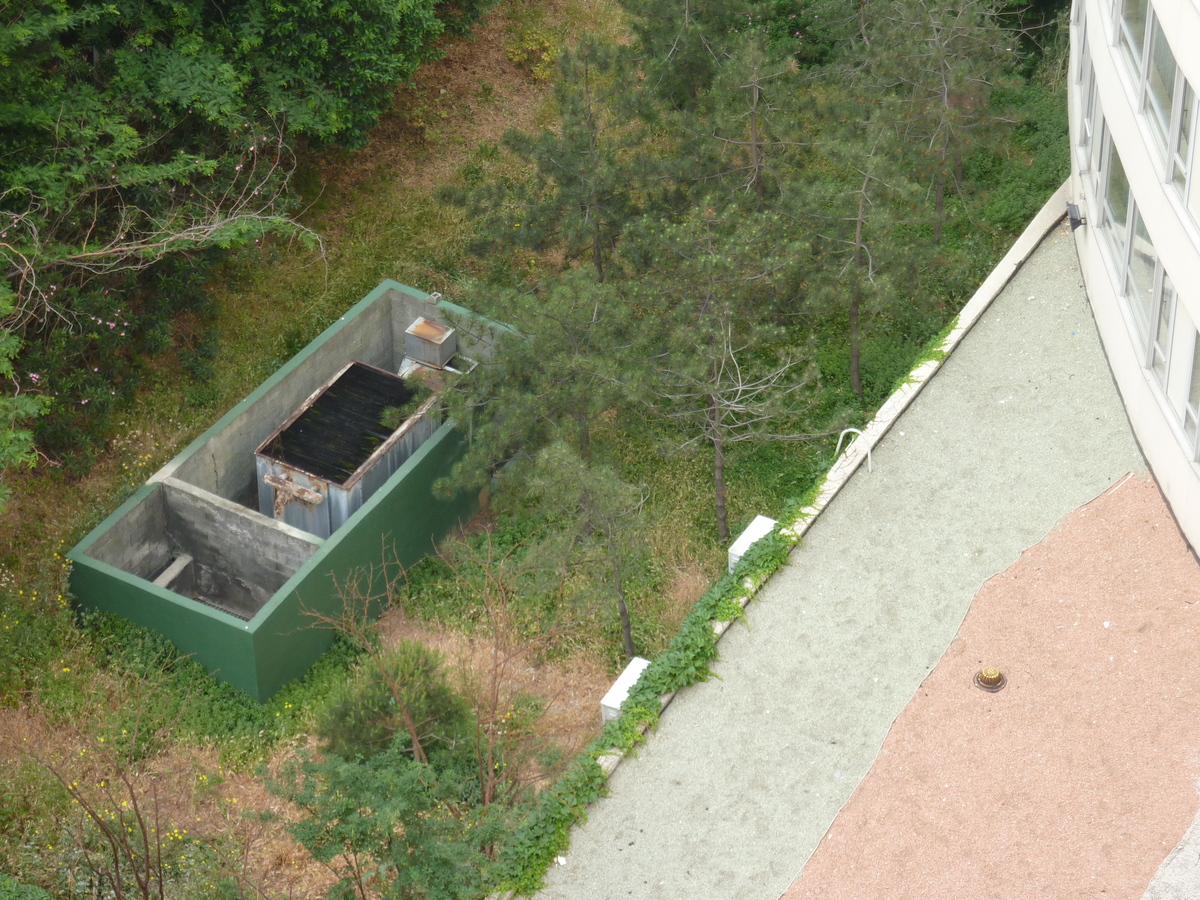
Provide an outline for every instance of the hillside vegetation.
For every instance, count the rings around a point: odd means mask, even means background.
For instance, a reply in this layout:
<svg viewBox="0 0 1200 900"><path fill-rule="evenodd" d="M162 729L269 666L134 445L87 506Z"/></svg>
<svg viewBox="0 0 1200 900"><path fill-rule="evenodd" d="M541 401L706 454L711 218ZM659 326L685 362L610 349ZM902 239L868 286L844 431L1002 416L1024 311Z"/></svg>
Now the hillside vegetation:
<svg viewBox="0 0 1200 900"><path fill-rule="evenodd" d="M865 424L1068 171L1063 27L1056 8L999 9L978 0L724 0L459 3L248 3L18 4L0 41L3 214L0 353L4 505L0 534L0 868L59 897L480 897L499 886L533 887L577 808L602 788L571 758L598 731L597 698L630 655L657 656L723 566L725 546L756 513L776 514L819 482L841 429ZM512 324L517 334L444 400L473 441L452 480L490 491L490 507L432 558L390 577L385 597L344 596L351 614L383 600L385 617L347 616L339 640L306 677L263 705L214 680L164 640L118 619L74 611L62 554L162 464L386 276Z"/></svg>

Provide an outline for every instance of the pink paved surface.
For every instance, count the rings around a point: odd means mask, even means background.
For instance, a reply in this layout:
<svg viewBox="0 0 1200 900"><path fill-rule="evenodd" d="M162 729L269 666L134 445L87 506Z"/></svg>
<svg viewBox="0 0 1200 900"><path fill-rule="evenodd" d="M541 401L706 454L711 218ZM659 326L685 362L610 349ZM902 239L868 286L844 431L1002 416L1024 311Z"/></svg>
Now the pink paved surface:
<svg viewBox="0 0 1200 900"><path fill-rule="evenodd" d="M1019 898L1140 898L1159 865L1187 830L1200 805L1195 784L1200 771L1200 569L1189 552L1152 479L1129 478L1079 510L979 591L955 640L890 730L878 758L784 898L1012 900ZM972 676L984 665L998 666L1008 677L1007 688L993 695L972 686Z"/></svg>

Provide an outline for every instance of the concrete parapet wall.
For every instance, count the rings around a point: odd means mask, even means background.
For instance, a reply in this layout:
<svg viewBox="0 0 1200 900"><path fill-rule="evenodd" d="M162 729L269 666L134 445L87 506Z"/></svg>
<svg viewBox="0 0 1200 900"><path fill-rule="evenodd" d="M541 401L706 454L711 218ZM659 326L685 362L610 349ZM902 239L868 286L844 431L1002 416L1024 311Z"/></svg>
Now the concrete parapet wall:
<svg viewBox="0 0 1200 900"><path fill-rule="evenodd" d="M167 479L163 492L167 514L167 528L174 555L189 554L195 560L194 591L241 615L251 619L319 548L320 542L294 529L254 513L232 502L200 490L176 479Z"/></svg>
<svg viewBox="0 0 1200 900"><path fill-rule="evenodd" d="M82 607L121 615L168 638L184 653L192 654L221 679L253 692L254 678L253 642L249 624L231 616L152 584L148 579L122 570L100 556L115 558L103 547L111 533L129 535L139 520L137 510L157 506L162 512L163 566L169 561L169 545L165 529L166 512L162 485L147 484L67 554L73 564L70 580L71 592Z"/></svg>
<svg viewBox="0 0 1200 900"><path fill-rule="evenodd" d="M339 587L356 580L365 593L376 593L384 586L384 558L408 567L429 553L438 540L475 512L478 499L470 492L450 499L433 496L432 484L447 474L464 449L464 438L446 422L349 521L346 527L318 546L296 530L176 483L147 485L68 554L74 563L70 588L81 605L116 613L163 634L218 676L264 702L289 681L303 676L316 658L332 643L334 631L317 625L311 613L335 617L343 610ZM156 586L95 556L95 547L120 525L123 536L133 534L125 521L133 511L158 505L176 534L184 533L202 553L231 551L230 543L244 542L235 561L248 569L256 565L277 572L311 547L312 553L247 621ZM209 528L219 532L227 527L240 538L205 540L197 532ZM235 517L263 520L258 529L248 529ZM257 544L263 545L264 560L254 559ZM170 562L170 552L163 555L162 566Z"/></svg>
<svg viewBox="0 0 1200 900"><path fill-rule="evenodd" d="M90 556L132 575L150 580L170 562L172 550L168 536L166 508L161 488L148 492L122 517L100 535L87 552Z"/></svg>
<svg viewBox="0 0 1200 900"><path fill-rule="evenodd" d="M393 282L384 282L161 470L130 499L67 554L74 564L70 587L80 605L116 613L163 634L221 678L264 702L288 681L301 677L333 640L333 630L315 627L310 612L337 617L343 606L338 587L363 572L365 589L381 586L385 558L409 566L430 552L436 542L476 510L476 497L470 493L449 499L435 496L432 487L459 459L465 446L451 421L443 424L336 533L323 541L238 503L254 487L256 446L350 358L395 371L403 354L403 331L414 318L446 308L451 316L470 316L468 312L445 302L435 306L427 295ZM175 560L179 573L165 576L179 590L222 593L228 613L151 582ZM480 337L505 326L475 318Z"/></svg>

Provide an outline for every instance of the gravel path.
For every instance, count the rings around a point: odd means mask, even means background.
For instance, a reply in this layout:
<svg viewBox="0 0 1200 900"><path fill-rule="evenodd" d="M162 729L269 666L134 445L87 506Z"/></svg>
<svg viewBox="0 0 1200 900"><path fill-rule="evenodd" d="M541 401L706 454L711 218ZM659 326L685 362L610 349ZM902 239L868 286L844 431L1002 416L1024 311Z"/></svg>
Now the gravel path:
<svg viewBox="0 0 1200 900"><path fill-rule="evenodd" d="M791 883L873 762L891 725L954 638L973 597L987 579L1004 570L1073 510L1099 495L1127 473L1145 470L1105 362L1085 298L1069 233L1056 226L877 449L872 474L861 468L813 526L802 545L748 608L747 627L734 627L722 641L716 679L681 692L638 757L620 766L611 779L611 795L593 806L588 823L574 832L565 864L550 870L541 900L605 900L609 898L776 899Z"/></svg>

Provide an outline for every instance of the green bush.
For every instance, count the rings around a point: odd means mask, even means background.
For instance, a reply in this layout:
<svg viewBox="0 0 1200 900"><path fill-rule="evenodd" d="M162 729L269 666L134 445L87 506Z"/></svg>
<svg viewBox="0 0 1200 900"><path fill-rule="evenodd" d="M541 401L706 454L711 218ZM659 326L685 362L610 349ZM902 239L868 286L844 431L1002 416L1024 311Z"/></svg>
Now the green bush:
<svg viewBox="0 0 1200 900"><path fill-rule="evenodd" d="M505 52L510 60L529 72L536 81L551 78L561 47L558 37L550 30L540 27L522 29L511 46Z"/></svg>
<svg viewBox="0 0 1200 900"><path fill-rule="evenodd" d="M447 793L445 782L429 766L417 763L392 748L363 761L349 762L334 755L323 761L307 759L283 767L280 780L269 784L272 791L300 807L307 815L288 827L293 836L340 878L328 896L348 899L370 895L386 900L467 900L479 897L483 872L490 862L481 850L495 841L504 825L491 808L456 814L457 805Z"/></svg>
<svg viewBox="0 0 1200 900"><path fill-rule="evenodd" d="M41 888L20 883L13 878L7 875L0 874L0 900L53 900L53 896Z"/></svg>
<svg viewBox="0 0 1200 900"><path fill-rule="evenodd" d="M443 751L461 748L472 732L470 712L465 702L449 685L442 667L441 654L414 641L401 641L398 645L364 657L349 679L334 688L316 714L315 733L324 739L324 750L345 759L368 758L390 748L394 739L407 750L412 750L410 727L405 714L410 718L425 753L432 758Z"/></svg>
<svg viewBox="0 0 1200 900"><path fill-rule="evenodd" d="M175 346L182 367L195 382L210 383L217 373L213 363L219 349L219 335L213 324L218 308L203 288L213 265L223 257L223 251L213 250L186 260L169 258L140 273L130 273L126 278L80 288L65 285L55 295L57 301L70 308L72 325L48 327L24 343L19 362L25 390L44 395L49 408L34 426L39 447L62 460L69 473L84 474L103 451L113 426L113 414L133 401L146 373L147 361Z"/></svg>

